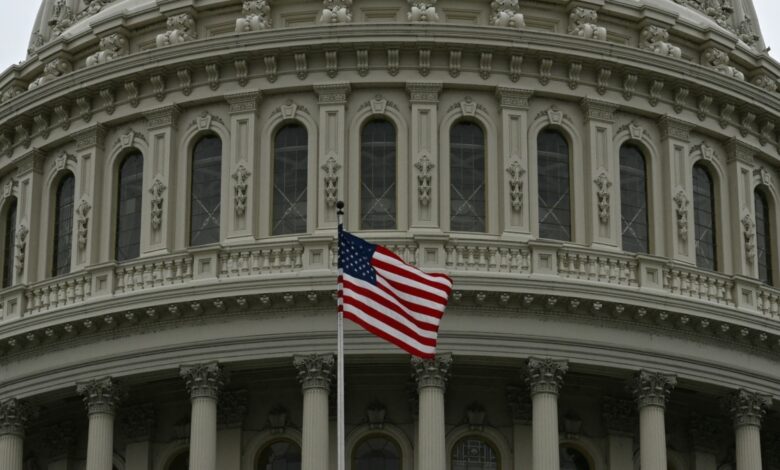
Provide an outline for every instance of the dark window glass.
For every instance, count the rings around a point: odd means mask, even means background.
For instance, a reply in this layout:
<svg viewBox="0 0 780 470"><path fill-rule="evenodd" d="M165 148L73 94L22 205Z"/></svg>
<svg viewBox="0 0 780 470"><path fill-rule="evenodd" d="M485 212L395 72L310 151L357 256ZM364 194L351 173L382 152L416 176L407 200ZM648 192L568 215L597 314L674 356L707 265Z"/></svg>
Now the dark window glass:
<svg viewBox="0 0 780 470"><path fill-rule="evenodd" d="M452 451L452 465L451 470L499 470L500 468L498 455L496 450L489 444L483 440L476 437L468 437L457 442Z"/></svg>
<svg viewBox="0 0 780 470"><path fill-rule="evenodd" d="M68 172L60 180L57 187L54 207L55 213L52 275L55 276L70 273L74 209L75 178L72 173Z"/></svg>
<svg viewBox="0 0 780 470"><path fill-rule="evenodd" d="M772 241L770 209L767 199L763 191L758 190L754 191L756 222L756 243L758 263L758 269L759 279L764 282L771 285L773 282L772 259Z"/></svg>
<svg viewBox="0 0 780 470"><path fill-rule="evenodd" d="M273 220L272 235L290 234L306 232L307 226L307 204L308 138L306 129L298 123L281 128L276 134L274 152Z"/></svg>
<svg viewBox="0 0 780 470"><path fill-rule="evenodd" d="M698 267L710 270L717 270L715 212L714 188L712 179L707 169L701 165L693 165L693 183L695 234L696 263Z"/></svg>
<svg viewBox="0 0 780 470"><path fill-rule="evenodd" d="M275 441L269 445L261 452L257 465L256 470L301 470L301 448L295 443L288 440Z"/></svg>
<svg viewBox="0 0 780 470"><path fill-rule="evenodd" d="M588 459L578 450L568 447L561 447L559 455L560 459L560 470L591 470Z"/></svg>
<svg viewBox="0 0 780 470"><path fill-rule="evenodd" d="M191 185L190 246L196 246L219 242L220 232L221 178L221 162L222 144L220 139L215 136L208 136L199 140L193 151Z"/></svg>
<svg viewBox="0 0 780 470"><path fill-rule="evenodd" d="M625 251L640 253L649 253L648 217L647 192L647 183L645 159L642 153L637 147L630 145L623 145L620 150L620 178L622 246Z"/></svg>
<svg viewBox="0 0 780 470"><path fill-rule="evenodd" d="M544 130L539 134L537 144L538 154L539 230L539 237L567 241L571 240L570 178L570 156L568 143L562 134L554 130Z"/></svg>
<svg viewBox="0 0 780 470"><path fill-rule="evenodd" d="M174 458L172 459L167 467L167 470L189 470L189 451L186 451L179 454Z"/></svg>
<svg viewBox="0 0 780 470"><path fill-rule="evenodd" d="M357 445L353 454L353 459L352 470L401 470L401 455L399 446L394 442L384 437L377 436L366 438Z"/></svg>
<svg viewBox="0 0 780 470"><path fill-rule="evenodd" d="M468 122L461 122L452 126L450 136L450 198L451 210L450 219L451 231L485 232L486 228L485 171L485 142L484 133L481 127L474 123Z"/></svg>
<svg viewBox="0 0 780 470"><path fill-rule="evenodd" d="M140 238L143 183L143 156L139 153L132 153L124 158L119 168L116 225L115 255L118 262L138 257L140 253Z"/></svg>
<svg viewBox="0 0 780 470"><path fill-rule="evenodd" d="M3 256L3 268L2 287L10 287L13 283L15 252L16 223L17 215L17 202L14 197L9 203L5 219L5 232Z"/></svg>
<svg viewBox="0 0 780 470"><path fill-rule="evenodd" d="M363 128L361 134L361 158L360 162L361 180L361 228L366 230L377 229L396 229L396 130L392 123L386 120L374 120L367 123Z"/></svg>

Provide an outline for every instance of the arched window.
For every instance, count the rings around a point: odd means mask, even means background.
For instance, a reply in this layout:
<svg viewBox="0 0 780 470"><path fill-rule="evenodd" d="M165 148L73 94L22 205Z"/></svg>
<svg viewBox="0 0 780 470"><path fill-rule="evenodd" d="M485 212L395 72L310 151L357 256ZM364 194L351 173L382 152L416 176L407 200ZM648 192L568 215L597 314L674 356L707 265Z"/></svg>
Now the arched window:
<svg viewBox="0 0 780 470"><path fill-rule="evenodd" d="M573 447L565 446L561 446L559 454L560 460L560 470L591 470L591 465L587 457L581 452Z"/></svg>
<svg viewBox="0 0 780 470"><path fill-rule="evenodd" d="M764 282L771 285L773 282L772 257L772 241L770 207L765 193L759 189L754 190L755 210L756 234L756 249L758 264L758 271L759 279Z"/></svg>
<svg viewBox="0 0 780 470"><path fill-rule="evenodd" d="M2 288L11 287L13 283L14 267L14 261L16 241L15 242L16 234L17 204L16 198L12 198L7 204L7 211L5 217L5 229L4 238L3 257Z"/></svg>
<svg viewBox="0 0 780 470"><path fill-rule="evenodd" d="M52 275L56 276L69 273L71 264L72 237L73 231L74 205L75 179L72 173L67 172L60 178L56 190L54 210L54 233Z"/></svg>
<svg viewBox="0 0 780 470"><path fill-rule="evenodd" d="M483 129L474 122L459 122L452 126L450 134L450 227L452 231L484 232L486 228L485 169L485 138Z"/></svg>
<svg viewBox="0 0 780 470"><path fill-rule="evenodd" d="M176 455L173 459L171 459L165 470L189 470L189 450L186 450Z"/></svg>
<svg viewBox="0 0 780 470"><path fill-rule="evenodd" d="M301 124L292 124L282 127L276 134L274 143L273 180L273 219L272 234L277 235L302 233L307 231L307 190L308 156L308 138L306 129Z"/></svg>
<svg viewBox="0 0 780 470"><path fill-rule="evenodd" d="M221 164L222 142L217 136L207 136L199 140L193 149L191 177L190 226L190 246L196 246L219 242L220 236L221 180Z"/></svg>
<svg viewBox="0 0 780 470"><path fill-rule="evenodd" d="M122 261L137 258L140 253L140 239L143 184L143 156L137 151L126 156L119 167L117 205L115 251L116 261Z"/></svg>
<svg viewBox="0 0 780 470"><path fill-rule="evenodd" d="M693 168L693 183L695 235L696 262L698 267L714 271L718 268L716 251L715 206L714 187L712 178L707 168L697 163Z"/></svg>
<svg viewBox="0 0 780 470"><path fill-rule="evenodd" d="M383 119L376 119L365 124L361 133L360 179L361 195L361 229L369 230L376 229L395 229L397 225L396 218L397 180L396 147L396 129L392 123Z"/></svg>
<svg viewBox="0 0 780 470"><path fill-rule="evenodd" d="M500 461L497 450L490 444L484 440L474 436L464 438L456 443L452 451L451 466L451 470L500 470Z"/></svg>
<svg viewBox="0 0 780 470"><path fill-rule="evenodd" d="M567 241L572 239L571 232L570 169L570 159L569 144L563 135L555 130L546 129L539 133L537 144L538 173L539 225L539 237Z"/></svg>
<svg viewBox="0 0 780 470"><path fill-rule="evenodd" d="M301 470L301 449L299 445L289 440L278 440L266 446L260 453L257 463L256 470Z"/></svg>
<svg viewBox="0 0 780 470"><path fill-rule="evenodd" d="M626 144L620 148L620 180L621 202L621 226L623 250L638 253L649 253L649 247L647 185L646 163L643 155L638 147Z"/></svg>
<svg viewBox="0 0 780 470"><path fill-rule="evenodd" d="M353 452L352 466L352 470L401 470L402 466L401 461L401 453L400 448L397 443L383 436L372 436L364 439L357 444Z"/></svg>

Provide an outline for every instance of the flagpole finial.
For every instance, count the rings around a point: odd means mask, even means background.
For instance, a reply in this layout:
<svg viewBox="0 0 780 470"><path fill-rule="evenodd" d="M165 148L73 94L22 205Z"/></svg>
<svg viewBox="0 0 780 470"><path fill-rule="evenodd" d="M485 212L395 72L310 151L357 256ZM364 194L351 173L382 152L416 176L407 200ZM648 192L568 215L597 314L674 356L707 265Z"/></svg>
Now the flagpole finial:
<svg viewBox="0 0 780 470"><path fill-rule="evenodd" d="M336 206L337 210L337 214L342 215L344 214L343 210L345 206L344 202L342 201L337 201Z"/></svg>

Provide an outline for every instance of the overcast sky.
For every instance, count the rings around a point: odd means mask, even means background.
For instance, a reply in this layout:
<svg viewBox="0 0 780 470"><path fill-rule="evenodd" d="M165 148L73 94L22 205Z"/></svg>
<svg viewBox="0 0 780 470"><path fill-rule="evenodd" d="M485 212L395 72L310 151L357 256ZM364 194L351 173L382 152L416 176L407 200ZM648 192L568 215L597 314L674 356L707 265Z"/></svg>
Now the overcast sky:
<svg viewBox="0 0 780 470"><path fill-rule="evenodd" d="M8 66L24 59L34 19L41 1L37 0L0 0L0 7L3 13L0 17L0 55L0 70L4 70ZM768 46L772 48L771 55L776 58L780 58L780 29L776 25L772 27L772 18L780 18L780 0L754 0L754 4L757 10L760 20L762 32Z"/></svg>

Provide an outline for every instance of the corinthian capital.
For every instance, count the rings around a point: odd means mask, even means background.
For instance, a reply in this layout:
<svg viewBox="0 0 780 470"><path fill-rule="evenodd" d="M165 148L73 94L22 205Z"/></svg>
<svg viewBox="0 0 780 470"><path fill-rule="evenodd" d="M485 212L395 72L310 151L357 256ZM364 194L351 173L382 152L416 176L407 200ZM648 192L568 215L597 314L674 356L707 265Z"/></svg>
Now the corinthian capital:
<svg viewBox="0 0 780 470"><path fill-rule="evenodd" d="M33 416L32 408L26 403L16 399L7 399L0 402L0 436L9 434L23 436L28 420Z"/></svg>
<svg viewBox="0 0 780 470"><path fill-rule="evenodd" d="M642 369L633 379L629 387L634 395L639 409L648 406L657 406L664 407L669 397L677 382L674 375L655 372L650 372Z"/></svg>
<svg viewBox="0 0 780 470"><path fill-rule="evenodd" d="M452 353L438 355L433 359L422 359L414 356L411 361L413 372L413 377L416 381L418 386L418 391L424 388L430 387L439 388L443 390L446 388L446 384L449 374L449 370L453 360Z"/></svg>
<svg viewBox="0 0 780 470"><path fill-rule="evenodd" d="M116 405L121 397L120 391L115 381L109 377L106 378L77 384L77 393L83 397L84 402L89 414L114 414Z"/></svg>
<svg viewBox="0 0 780 470"><path fill-rule="evenodd" d="M335 356L332 354L312 354L310 355L296 355L293 360L293 364L298 370L298 377L304 391L310 389L322 389L329 391L335 364Z"/></svg>
<svg viewBox="0 0 780 470"><path fill-rule="evenodd" d="M564 376L568 369L568 363L564 360L557 360L549 358L529 358L527 362L528 375L526 379L532 395L539 393L550 393L557 394L563 383Z"/></svg>
<svg viewBox="0 0 780 470"><path fill-rule="evenodd" d="M729 410L734 422L735 428L748 425L753 426L760 426L767 407L771 404L771 397L741 389L732 394L729 398L728 403Z"/></svg>
<svg viewBox="0 0 780 470"><path fill-rule="evenodd" d="M216 399L220 390L224 384L224 375L221 366L216 362L207 363L185 366L180 367L180 376L185 380L185 384L192 399L199 398L211 398Z"/></svg>

